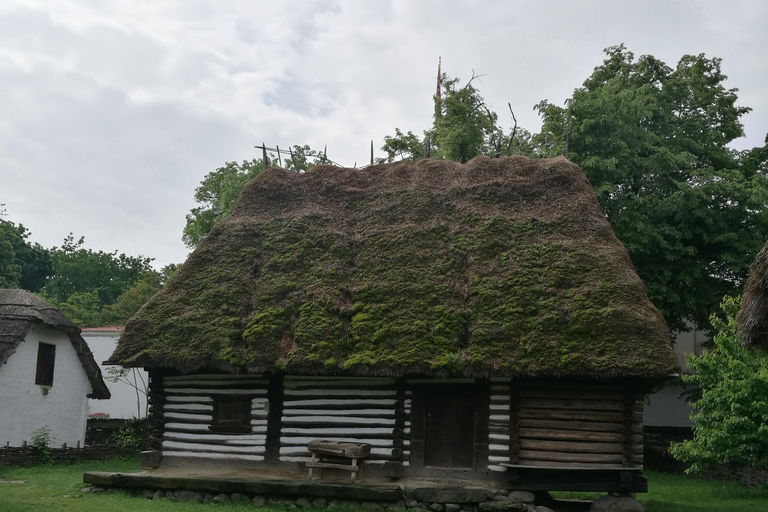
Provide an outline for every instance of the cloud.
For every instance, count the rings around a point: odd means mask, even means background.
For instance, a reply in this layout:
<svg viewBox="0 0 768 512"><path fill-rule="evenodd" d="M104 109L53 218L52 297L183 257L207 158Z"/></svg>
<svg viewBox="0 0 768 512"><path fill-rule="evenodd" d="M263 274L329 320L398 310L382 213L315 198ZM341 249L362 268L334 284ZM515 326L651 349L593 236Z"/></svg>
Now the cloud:
<svg viewBox="0 0 768 512"><path fill-rule="evenodd" d="M768 80L768 36L762 25L768 10L763 2L649 2L630 4L604 1L558 2L355 0L270 2L237 0L225 3L191 0L154 2L62 1L50 2L4 2L0 4L0 165L0 203L6 203L10 218L31 228L34 239L48 246L60 243L69 231L85 236L90 247L155 257L160 264L182 261L187 253L180 240L185 215L193 205L193 191L205 174L228 161L258 157L254 144L328 146L329 158L348 165L367 163L371 139L377 149L395 127L418 132L430 126L438 56L443 57L443 70L466 81L473 71L486 74L477 85L491 107L509 124L506 103L511 102L521 125L535 131L540 121L531 107L544 98L560 105L603 59L602 48L624 42L636 54L652 53L672 66L686 52L722 57L729 87L740 87L741 104L755 108L744 120L748 135L736 147L760 145L768 129L768 98L763 89Z"/></svg>

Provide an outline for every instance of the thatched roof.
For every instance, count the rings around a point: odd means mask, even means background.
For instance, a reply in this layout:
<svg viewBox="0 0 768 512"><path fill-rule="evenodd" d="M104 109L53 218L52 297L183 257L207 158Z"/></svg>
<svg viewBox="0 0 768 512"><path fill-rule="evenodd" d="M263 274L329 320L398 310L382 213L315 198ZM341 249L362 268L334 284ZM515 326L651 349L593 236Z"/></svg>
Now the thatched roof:
<svg viewBox="0 0 768 512"><path fill-rule="evenodd" d="M276 370L294 374L524 376L661 377L678 368L665 321L649 300L624 248L603 215L590 184L579 168L564 158L534 161L521 157L494 159L478 157L466 164L434 160L374 166L361 170L319 166L301 174L270 167L244 187L232 216L215 226L167 285L128 322L111 361L130 366L162 367L185 371L263 372Z"/></svg>
<svg viewBox="0 0 768 512"><path fill-rule="evenodd" d="M39 324L54 330L64 331L69 337L92 386L92 392L88 398L109 399L111 395L102 378L101 372L87 344L80 335L80 329L57 309L29 291L17 289L0 289L0 366L6 363L17 347L24 339L34 325Z"/></svg>
<svg viewBox="0 0 768 512"><path fill-rule="evenodd" d="M768 350L768 241L758 254L750 267L750 273L745 285L740 309L737 318L739 336L744 343Z"/></svg>

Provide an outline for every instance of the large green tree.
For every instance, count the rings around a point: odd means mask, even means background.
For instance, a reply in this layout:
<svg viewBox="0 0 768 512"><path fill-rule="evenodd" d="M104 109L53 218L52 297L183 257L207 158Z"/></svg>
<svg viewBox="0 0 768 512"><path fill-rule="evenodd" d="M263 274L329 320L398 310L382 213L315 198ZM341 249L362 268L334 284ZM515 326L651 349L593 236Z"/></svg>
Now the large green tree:
<svg viewBox="0 0 768 512"><path fill-rule="evenodd" d="M199 205L191 210L186 217L186 225L183 231L182 240L189 249L195 248L216 223L230 216L233 210L238 197L245 184L259 174L264 167L262 159L241 162L230 162L206 175L195 191L195 200ZM307 146L294 145L281 161L285 169L302 172L312 166L322 162L325 158L324 154ZM273 166L279 161L273 152L268 156Z"/></svg>
<svg viewBox="0 0 768 512"><path fill-rule="evenodd" d="M47 281L41 293L47 300L78 318L86 325L98 322L98 314L104 307L115 303L119 297L133 286L147 273L152 271L150 264L153 259L140 256L136 257L114 252L95 251L85 248L83 236L76 241L71 233L65 239L61 246L52 248L51 253L53 268L53 274ZM89 310L89 314L75 315L76 310ZM68 309L67 303L73 308Z"/></svg>
<svg viewBox="0 0 768 512"><path fill-rule="evenodd" d="M720 59L685 55L674 69L649 54L636 58L623 45L606 49L607 58L561 108L544 101L536 106L543 118L542 133L535 135L545 157L564 153L582 168L595 189L598 199L616 234L628 250L638 273L647 285L650 298L662 312L672 328L683 328L686 318L704 325L724 294L737 294L748 272L749 264L768 236L768 183L766 179L766 147L738 153L727 145L744 134L740 118L750 109L736 105L737 89L725 89Z"/></svg>
<svg viewBox="0 0 768 512"><path fill-rule="evenodd" d="M4 214L0 210L0 287L13 288L21 288L36 292L44 286L46 279L52 272L52 266L50 252L37 243L33 243L29 241L30 232L23 225L14 223L3 218Z"/></svg>
<svg viewBox="0 0 768 512"><path fill-rule="evenodd" d="M182 240L188 248L195 248L211 229L215 223L226 218L232 213L236 200L245 184L251 179L260 173L263 168L263 161L254 159L250 161L243 161L240 165L236 162L228 162L223 166L205 176L195 191L195 200L199 205L191 210L186 217L186 225L183 231Z"/></svg>

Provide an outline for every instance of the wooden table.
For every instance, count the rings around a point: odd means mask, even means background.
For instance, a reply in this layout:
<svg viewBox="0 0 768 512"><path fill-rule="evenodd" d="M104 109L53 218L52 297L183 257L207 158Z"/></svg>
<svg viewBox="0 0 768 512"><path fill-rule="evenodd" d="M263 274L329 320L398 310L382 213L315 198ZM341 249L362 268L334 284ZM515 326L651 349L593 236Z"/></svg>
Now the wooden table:
<svg viewBox="0 0 768 512"><path fill-rule="evenodd" d="M313 440L308 443L308 450L312 455L312 459L306 463L308 470L308 480L313 479L313 471L317 468L317 478L322 478L322 472L324 468L338 469L350 472L352 482L362 482L363 459L370 454L371 445L366 443L358 443L321 440Z"/></svg>

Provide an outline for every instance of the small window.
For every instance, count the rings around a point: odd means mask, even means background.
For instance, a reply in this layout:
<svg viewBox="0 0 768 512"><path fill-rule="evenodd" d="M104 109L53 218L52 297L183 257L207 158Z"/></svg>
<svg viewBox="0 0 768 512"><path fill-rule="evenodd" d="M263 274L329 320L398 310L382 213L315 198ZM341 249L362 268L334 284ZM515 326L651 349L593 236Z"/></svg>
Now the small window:
<svg viewBox="0 0 768 512"><path fill-rule="evenodd" d="M34 384L51 387L53 383L55 359L55 353L56 345L40 342L38 349L36 375Z"/></svg>
<svg viewBox="0 0 768 512"><path fill-rule="evenodd" d="M214 397L213 410L213 421L210 430L212 431L228 433L249 433L252 431L251 424L251 398L240 396L223 396L219 397Z"/></svg>

